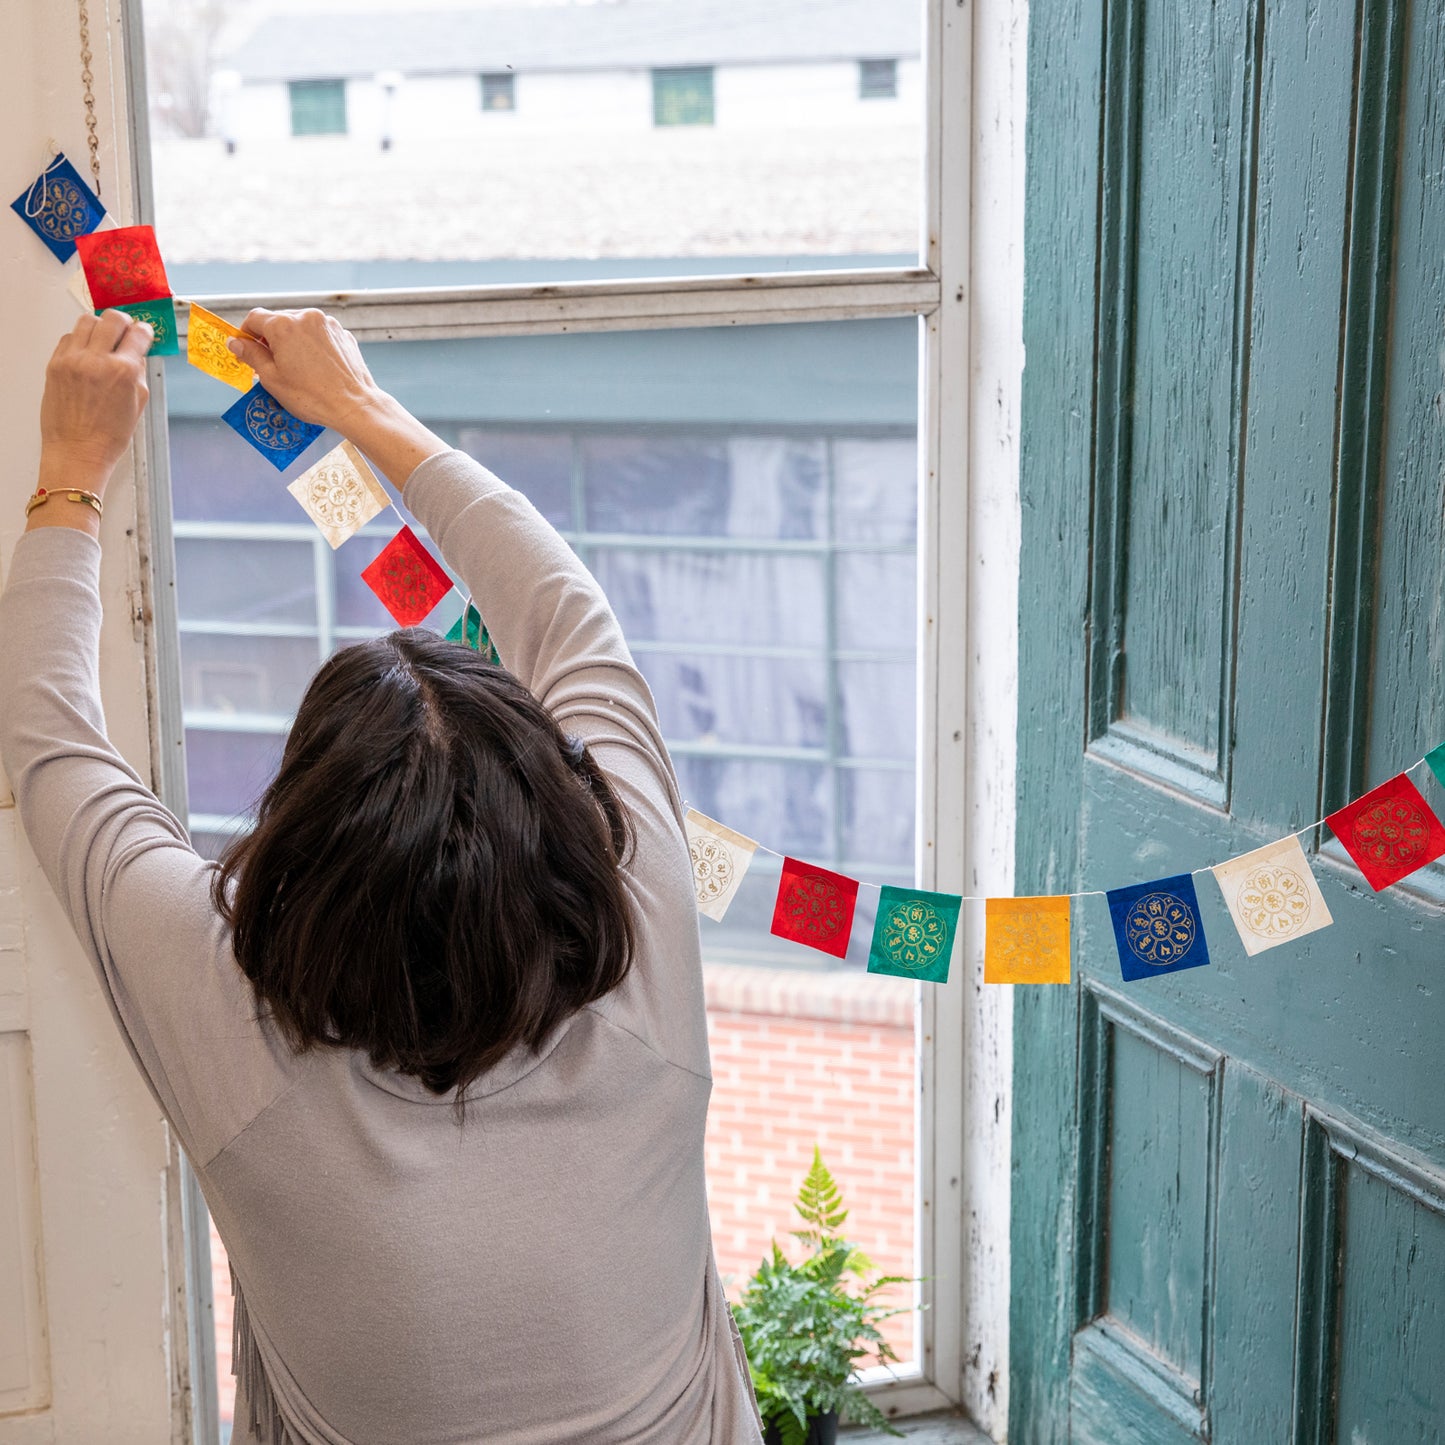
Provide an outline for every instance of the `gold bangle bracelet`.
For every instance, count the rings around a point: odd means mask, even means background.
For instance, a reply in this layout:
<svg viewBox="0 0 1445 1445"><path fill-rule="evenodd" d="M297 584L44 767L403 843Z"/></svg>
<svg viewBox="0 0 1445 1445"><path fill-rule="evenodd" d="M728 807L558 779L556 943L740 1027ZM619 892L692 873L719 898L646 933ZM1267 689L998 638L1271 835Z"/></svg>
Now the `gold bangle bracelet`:
<svg viewBox="0 0 1445 1445"><path fill-rule="evenodd" d="M103 502L97 494L79 489L60 489L53 491L42 487L37 489L28 500L26 510L26 517L36 508L57 495L73 502L86 504L94 509L98 517L103 516Z"/></svg>

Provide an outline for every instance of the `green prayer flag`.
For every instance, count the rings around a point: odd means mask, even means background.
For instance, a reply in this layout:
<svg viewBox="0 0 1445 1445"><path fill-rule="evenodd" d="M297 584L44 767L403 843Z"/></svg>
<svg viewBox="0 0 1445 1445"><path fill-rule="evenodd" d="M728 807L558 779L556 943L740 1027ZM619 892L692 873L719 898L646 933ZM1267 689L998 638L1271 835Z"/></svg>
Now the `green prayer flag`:
<svg viewBox="0 0 1445 1445"><path fill-rule="evenodd" d="M1445 743L1442 743L1426 754L1425 760L1438 781L1445 787Z"/></svg>
<svg viewBox="0 0 1445 1445"><path fill-rule="evenodd" d="M153 340L147 355L174 355L179 353L178 329L173 297L164 297L152 300L118 305L110 308L126 312L152 326ZM102 308L95 312L100 315Z"/></svg>
<svg viewBox="0 0 1445 1445"><path fill-rule="evenodd" d="M479 612L475 605L469 602L464 612L453 625L446 635L446 640L460 644L480 653L492 664L500 666L500 660Z"/></svg>
<svg viewBox="0 0 1445 1445"><path fill-rule="evenodd" d="M947 981L962 899L955 895L883 886L868 958L868 972L942 983Z"/></svg>

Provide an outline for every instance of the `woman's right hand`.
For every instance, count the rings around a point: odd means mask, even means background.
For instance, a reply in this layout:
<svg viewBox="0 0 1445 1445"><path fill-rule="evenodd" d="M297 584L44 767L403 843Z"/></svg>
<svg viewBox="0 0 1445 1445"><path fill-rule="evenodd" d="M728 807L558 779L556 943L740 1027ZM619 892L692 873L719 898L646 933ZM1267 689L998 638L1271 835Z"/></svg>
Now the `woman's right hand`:
<svg viewBox="0 0 1445 1445"><path fill-rule="evenodd" d="M278 311L256 308L245 318L244 329L261 340L231 339L229 349L255 371L263 387L298 418L350 435L362 418L387 399L369 372L355 338L333 318L318 310Z"/></svg>

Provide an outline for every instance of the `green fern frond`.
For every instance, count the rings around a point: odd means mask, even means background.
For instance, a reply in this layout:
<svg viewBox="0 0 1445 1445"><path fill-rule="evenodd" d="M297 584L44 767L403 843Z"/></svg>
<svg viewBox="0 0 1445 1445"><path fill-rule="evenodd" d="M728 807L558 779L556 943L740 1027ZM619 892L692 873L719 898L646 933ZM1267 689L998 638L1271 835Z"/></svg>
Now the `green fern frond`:
<svg viewBox="0 0 1445 1445"><path fill-rule="evenodd" d="M836 1234L848 1217L848 1211L843 1207L841 1191L823 1161L819 1147L815 1144L813 1161L800 1189L794 1206L808 1228L793 1231L795 1237L815 1248L820 1248L824 1241Z"/></svg>

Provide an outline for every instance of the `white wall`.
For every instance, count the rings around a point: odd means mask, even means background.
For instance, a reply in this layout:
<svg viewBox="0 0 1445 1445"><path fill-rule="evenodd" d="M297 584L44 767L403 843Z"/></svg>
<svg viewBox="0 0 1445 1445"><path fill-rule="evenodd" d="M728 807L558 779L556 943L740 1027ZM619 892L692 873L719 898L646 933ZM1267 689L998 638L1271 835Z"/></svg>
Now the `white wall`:
<svg viewBox="0 0 1445 1445"><path fill-rule="evenodd" d="M495 134L550 133L574 130L646 132L654 127L651 71L639 69L622 71L522 71L515 76L516 109L512 112L482 111L480 79L476 74L409 77L397 89L393 105L391 133L398 142ZM897 98L860 100L857 61L716 67L714 75L715 130L826 129L917 123L922 103L923 71L917 59L898 62ZM218 125L242 145L290 137L289 89L283 82L245 84L217 106ZM346 81L348 133L357 144L375 146L383 131L384 103L380 87L370 78Z"/></svg>
<svg viewBox="0 0 1445 1445"><path fill-rule="evenodd" d="M0 1155L0 1444L153 1445L173 1438L172 1372L181 1368L166 1346L172 1315L164 1200L170 1180L165 1126L121 1044L94 978L27 847L6 787L0 786ZM5 343L0 352L0 415L8 459L0 480L0 569L6 570L35 478L38 453L37 415L46 358L78 312L64 289L68 274L7 209L0 231L0 262L6 273ZM0 54L7 56L7 124L0 134L0 168L7 201L26 186L47 159L52 138L87 171L76 7L47 0L7 0L0 8ZM133 618L141 613L133 479L128 468L109 491L104 522L102 673L110 733L144 775L149 755L143 650ZM119 7L91 4L91 28L104 198L122 220L129 220L128 156L115 147L115 126L124 124L124 98L111 60Z"/></svg>

